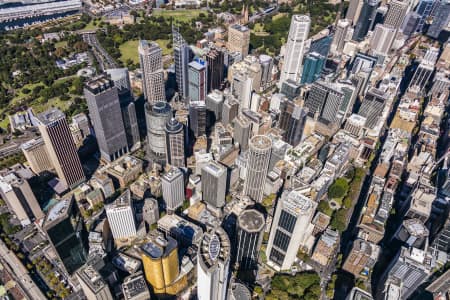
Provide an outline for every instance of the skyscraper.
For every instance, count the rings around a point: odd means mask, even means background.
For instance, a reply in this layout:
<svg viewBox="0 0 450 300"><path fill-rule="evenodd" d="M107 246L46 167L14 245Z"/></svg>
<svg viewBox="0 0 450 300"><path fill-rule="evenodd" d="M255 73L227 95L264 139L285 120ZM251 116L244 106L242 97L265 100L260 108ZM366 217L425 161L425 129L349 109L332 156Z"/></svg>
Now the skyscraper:
<svg viewBox="0 0 450 300"><path fill-rule="evenodd" d="M307 113L307 109L302 108L298 103L290 102L292 101L287 101L287 105L286 109L292 109L287 124L288 125L284 133L283 137L286 142L295 147L299 144L303 136L304 126L306 121Z"/></svg>
<svg viewBox="0 0 450 300"><path fill-rule="evenodd" d="M158 236L147 243L141 246L142 260L143 267L146 279L151 285L155 294L175 295L187 285L187 280L186 276L180 276L180 272L178 256L178 244L176 240L169 236L166 237Z"/></svg>
<svg viewBox="0 0 450 300"><path fill-rule="evenodd" d="M390 25L382 24L377 24L374 31L370 44L373 54L376 55L387 56L390 50L396 35L397 29Z"/></svg>
<svg viewBox="0 0 450 300"><path fill-rule="evenodd" d="M409 1L405 0L401 1L402 0L391 0L388 5L388 10L385 17L384 24L384 25L388 25L393 27L395 30L399 29L399 28L403 22L407 12L410 4Z"/></svg>
<svg viewBox="0 0 450 300"><path fill-rule="evenodd" d="M143 74L143 84L144 96L147 101L152 105L157 102L166 101L165 90L164 76L162 60L162 50L156 42L149 42L145 40L140 40L138 49L140 61L141 66Z"/></svg>
<svg viewBox="0 0 450 300"><path fill-rule="evenodd" d="M315 81L319 78L322 71L325 65L326 58L318 53L316 52L311 52L306 55L302 74L301 81L302 84L307 83L311 83Z"/></svg>
<svg viewBox="0 0 450 300"><path fill-rule="evenodd" d="M180 33L178 27L172 25L173 46L174 56L175 69L178 92L181 98L187 97L188 93L188 65L190 58L190 49L188 45Z"/></svg>
<svg viewBox="0 0 450 300"><path fill-rule="evenodd" d="M264 215L253 208L248 210L244 210L239 216L237 222L237 252L236 261L239 265L239 270L256 270L258 263L259 252L263 238L265 223Z"/></svg>
<svg viewBox="0 0 450 300"><path fill-rule="evenodd" d="M145 104L145 108L147 128L147 135L149 150L153 153L158 156L164 156L166 153L166 141L165 132L166 124L172 117L172 113L171 106L166 102L157 102L152 106L147 103Z"/></svg>
<svg viewBox="0 0 450 300"><path fill-rule="evenodd" d="M227 47L230 52L239 52L242 58L248 55L249 51L250 37L250 29L244 25L234 24L228 27L228 40Z"/></svg>
<svg viewBox="0 0 450 300"><path fill-rule="evenodd" d="M53 166L51 162L44 142L42 138L37 138L28 141L22 144L21 147L23 153L30 167L34 173L39 174L45 171L49 171L53 169Z"/></svg>
<svg viewBox="0 0 450 300"><path fill-rule="evenodd" d="M71 135L70 129L64 114L56 108L53 108L37 116L38 127L45 144L50 160L59 178L66 187L73 188L84 181L85 181L85 177L75 144Z"/></svg>
<svg viewBox="0 0 450 300"><path fill-rule="evenodd" d="M345 44L345 40L349 29L351 24L350 20L344 19L340 19L337 24L336 27L333 39L330 50L332 53L339 54L343 49ZM356 1L351 1L354 2L358 2Z"/></svg>
<svg viewBox="0 0 450 300"><path fill-rule="evenodd" d="M92 79L85 84L84 93L88 105L90 117L92 121L101 156L104 161L109 162L113 161L128 152L128 145L121 110L119 99L118 90L110 79L103 74Z"/></svg>
<svg viewBox="0 0 450 300"><path fill-rule="evenodd" d="M47 216L44 222L43 227L55 252L59 257L64 267L69 274L73 274L78 269L85 264L88 255L87 238L87 232L85 228L84 222L78 210L78 207L73 198L73 196L69 196L59 201L48 211Z"/></svg>
<svg viewBox="0 0 450 300"><path fill-rule="evenodd" d="M184 130L183 126L176 118L171 118L166 124L165 130L166 140L166 163L175 167L185 167L185 158L184 135Z"/></svg>
<svg viewBox="0 0 450 300"><path fill-rule="evenodd" d="M220 226L204 233L201 243L198 250L197 267L197 295L199 300L208 300L212 299L219 300L225 300L226 298L228 283L231 246L229 238L225 231Z"/></svg>
<svg viewBox="0 0 450 300"><path fill-rule="evenodd" d="M202 60L198 59L189 63L188 68L188 93L190 101L198 101L205 102L207 93L207 73L206 62Z"/></svg>
<svg viewBox="0 0 450 300"><path fill-rule="evenodd" d="M225 167L215 162L211 162L206 165L202 167L201 175L202 189L203 199L206 204L213 209L218 209L222 208L225 204L225 200L227 180L227 171Z"/></svg>
<svg viewBox="0 0 450 300"><path fill-rule="evenodd" d="M170 212L174 211L178 208L182 206L185 199L184 180L184 176L180 169L173 167L165 174L161 178L162 188L163 194L163 198L166 205L166 209Z"/></svg>
<svg viewBox="0 0 450 300"><path fill-rule="evenodd" d="M450 22L450 1L448 0L441 0L435 5L437 6L435 9L435 14L433 18L433 21L429 28L427 32L427 35L433 38L437 39L442 31L447 27Z"/></svg>
<svg viewBox="0 0 450 300"><path fill-rule="evenodd" d="M402 33L408 37L412 35L416 30L418 26L421 19L421 16L416 12L412 11L408 12L403 23L401 27Z"/></svg>
<svg viewBox="0 0 450 300"><path fill-rule="evenodd" d="M379 0L364 0L364 3L362 7L361 12L355 27L352 39L356 41L362 41L366 36L371 27L373 22L374 22L377 10L379 4Z"/></svg>
<svg viewBox="0 0 450 300"><path fill-rule="evenodd" d="M105 209L109 225L110 225L112 235L116 243L126 243L135 238L137 233L136 230L136 226L130 190L127 190L123 193L112 203L105 205Z"/></svg>
<svg viewBox="0 0 450 300"><path fill-rule="evenodd" d="M87 264L81 268L76 272L77 277L84 294L88 300L102 300L113 299L113 297L107 283L103 279L102 277L96 270L93 266Z"/></svg>
<svg viewBox="0 0 450 300"><path fill-rule="evenodd" d="M224 99L224 96L222 92L218 90L214 90L206 96L206 107L208 115L208 120L207 125L210 126L214 124L217 121L221 119L222 112Z"/></svg>
<svg viewBox="0 0 450 300"><path fill-rule="evenodd" d="M205 56L207 67L207 91L208 93L212 91L220 88L222 83L224 79L224 53L217 49L210 49L208 53Z"/></svg>
<svg viewBox="0 0 450 300"><path fill-rule="evenodd" d="M359 17L364 1L362 0L352 0L349 2L349 6L345 18L351 22L353 24L355 24Z"/></svg>
<svg viewBox="0 0 450 300"><path fill-rule="evenodd" d="M373 129L376 125L380 118L382 114L387 101L386 95L381 91L375 88L371 88L366 94L363 100L360 108L358 114L366 118L366 122L365 127L368 128Z"/></svg>
<svg viewBox="0 0 450 300"><path fill-rule="evenodd" d="M37 200L27 180L14 172L11 171L0 176L0 193L1 197L5 202L9 210L12 211L23 226L29 225L32 221L41 219L45 216L41 209Z"/></svg>
<svg viewBox="0 0 450 300"><path fill-rule="evenodd" d="M205 102L199 101L191 101L189 105L189 126L195 137L198 137L206 134L206 123L207 115Z"/></svg>
<svg viewBox="0 0 450 300"><path fill-rule="evenodd" d="M280 84L287 80L291 80L295 82L300 82L302 71L302 62L305 51L305 43L308 37L311 21L309 17L305 15L293 15L292 18L286 45L285 54L282 71L281 70Z"/></svg>
<svg viewBox="0 0 450 300"><path fill-rule="evenodd" d="M250 123L251 123L247 118L242 115L240 115L234 119L234 134L233 138L235 143L239 143L241 151L241 152L245 152L248 148L248 144L250 137Z"/></svg>
<svg viewBox="0 0 450 300"><path fill-rule="evenodd" d="M253 201L257 202L261 202L263 195L263 191L262 187L266 179L272 146L272 142L270 138L266 136L261 135L257 135L252 137L249 143L248 157L247 164L247 175L244 183L243 194L250 197Z"/></svg>
<svg viewBox="0 0 450 300"><path fill-rule="evenodd" d="M268 259L268 264L277 270L286 270L290 269L296 257L299 248L306 247L307 242L312 236L313 225L311 223L314 214L317 206L317 203L308 198L296 190L291 191L285 190L278 201L269 237L268 245L266 251L266 255Z"/></svg>
<svg viewBox="0 0 450 300"><path fill-rule="evenodd" d="M272 81L273 58L269 55L261 54L259 57L259 62L261 66L261 88L264 89L268 88L270 84Z"/></svg>

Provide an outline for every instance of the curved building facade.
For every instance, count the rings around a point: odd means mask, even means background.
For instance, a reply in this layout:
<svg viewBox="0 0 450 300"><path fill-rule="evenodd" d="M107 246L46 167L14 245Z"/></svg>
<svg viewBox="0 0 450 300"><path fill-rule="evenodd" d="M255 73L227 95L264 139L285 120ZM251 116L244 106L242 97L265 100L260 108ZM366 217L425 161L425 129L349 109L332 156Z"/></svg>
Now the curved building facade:
<svg viewBox="0 0 450 300"><path fill-rule="evenodd" d="M258 260L258 253L262 243L265 220L263 214L254 209L250 209L242 212L239 216L237 222L237 261L240 270L254 270L257 268Z"/></svg>
<svg viewBox="0 0 450 300"><path fill-rule="evenodd" d="M185 167L185 157L184 138L184 134L183 125L179 121L172 117L166 124L165 130L166 146L166 163L176 167Z"/></svg>
<svg viewBox="0 0 450 300"><path fill-rule="evenodd" d="M268 170L272 146L272 142L269 137L261 135L257 135L252 137L249 143L247 166L247 177L244 184L243 194L249 197L256 202L261 202L263 195L263 188Z"/></svg>
<svg viewBox="0 0 450 300"><path fill-rule="evenodd" d="M145 107L147 129L147 135L149 150L158 156L162 156L166 154L166 150L165 131L166 124L172 116L172 112L171 107L167 102L157 102L152 106L146 102Z"/></svg>
<svg viewBox="0 0 450 300"><path fill-rule="evenodd" d="M204 234L198 250L197 268L198 292L197 290L199 300L208 300L212 299L219 300L225 300L227 292L230 257L230 241L228 236L221 226L208 231Z"/></svg>

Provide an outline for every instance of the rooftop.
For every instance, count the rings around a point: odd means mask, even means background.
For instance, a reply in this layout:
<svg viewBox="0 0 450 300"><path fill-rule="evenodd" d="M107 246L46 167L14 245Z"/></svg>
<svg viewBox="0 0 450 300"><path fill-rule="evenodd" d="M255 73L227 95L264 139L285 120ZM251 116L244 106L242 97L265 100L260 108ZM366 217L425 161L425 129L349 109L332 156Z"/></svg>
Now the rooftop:
<svg viewBox="0 0 450 300"><path fill-rule="evenodd" d="M251 210L246 210L241 213L238 218L239 227L243 229L248 232L259 232L263 230L265 223L264 217L263 214L254 209L249 209Z"/></svg>
<svg viewBox="0 0 450 300"><path fill-rule="evenodd" d="M46 227L50 226L50 224L55 223L61 219L65 218L68 214L68 211L72 204L73 198L69 197L70 198L66 198L59 201L52 207L50 209L48 212L47 217L45 223Z"/></svg>
<svg viewBox="0 0 450 300"><path fill-rule="evenodd" d="M89 265L85 265L77 271L77 274L81 280L82 280L88 285L90 289L96 293L105 287L105 283L102 277L93 267Z"/></svg>
<svg viewBox="0 0 450 300"><path fill-rule="evenodd" d="M57 108L52 108L42 113L37 115L37 118L42 124L47 125L55 121L57 121L61 119L65 119L66 116L65 115L62 111Z"/></svg>
<svg viewBox="0 0 450 300"><path fill-rule="evenodd" d="M144 295L148 295L148 299L150 299L150 294L147 285L146 281L141 271L125 278L124 283L122 284L123 292L126 300L127 299L132 299L135 297L139 300L138 296L142 294L141 298Z"/></svg>
<svg viewBox="0 0 450 300"><path fill-rule="evenodd" d="M177 241L171 237L169 235L167 238L161 237L163 236L158 236L158 237L147 243L141 246L141 249L144 253L145 254L153 259L158 259L163 257L167 257L174 249L177 249L178 245Z"/></svg>

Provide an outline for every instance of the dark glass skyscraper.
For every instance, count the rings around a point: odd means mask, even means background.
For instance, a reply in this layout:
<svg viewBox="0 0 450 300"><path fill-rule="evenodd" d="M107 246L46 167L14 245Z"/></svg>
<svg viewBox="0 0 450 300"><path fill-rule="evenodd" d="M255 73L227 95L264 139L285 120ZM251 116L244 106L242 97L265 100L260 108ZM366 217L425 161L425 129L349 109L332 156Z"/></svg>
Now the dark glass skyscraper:
<svg viewBox="0 0 450 300"><path fill-rule="evenodd" d="M215 49L211 49L206 55L205 59L207 64L207 91L208 93L216 89L220 89L222 83L224 78L224 54L222 51Z"/></svg>
<svg viewBox="0 0 450 300"><path fill-rule="evenodd" d="M64 267L69 274L73 274L80 267L85 264L87 257L87 232L84 225L84 222L71 195L70 197L61 200L50 209L44 222L43 227L56 253L61 260Z"/></svg>
<svg viewBox="0 0 450 300"><path fill-rule="evenodd" d="M188 93L188 65L190 58L190 48L181 35L178 27L172 26L173 46L175 67L176 79L178 90L179 95L183 98L187 97Z"/></svg>
<svg viewBox="0 0 450 300"><path fill-rule="evenodd" d="M377 9L380 0L365 0L359 17L357 22L355 28L352 39L356 41L362 41L366 36L372 24L376 15Z"/></svg>
<svg viewBox="0 0 450 300"><path fill-rule="evenodd" d="M254 209L244 211L239 215L237 223L237 256L236 261L239 265L239 270L256 270L258 263L258 256L263 237L265 222L263 214Z"/></svg>

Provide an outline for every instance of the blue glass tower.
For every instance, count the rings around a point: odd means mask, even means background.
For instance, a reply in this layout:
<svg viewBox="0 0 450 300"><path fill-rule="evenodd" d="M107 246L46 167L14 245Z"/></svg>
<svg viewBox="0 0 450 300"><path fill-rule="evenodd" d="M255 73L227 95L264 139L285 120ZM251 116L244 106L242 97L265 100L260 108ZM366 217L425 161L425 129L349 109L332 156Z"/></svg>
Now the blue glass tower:
<svg viewBox="0 0 450 300"><path fill-rule="evenodd" d="M356 25L352 39L356 41L361 41L365 38L375 19L379 2L379 0L365 0L359 17Z"/></svg>
<svg viewBox="0 0 450 300"><path fill-rule="evenodd" d="M420 16L419 22L416 28L416 32L422 32L426 20L430 15L436 2L435 0L420 0L420 1L416 8L416 14L417 12Z"/></svg>
<svg viewBox="0 0 450 300"><path fill-rule="evenodd" d="M301 81L302 84L315 82L319 77L325 65L326 58L322 55L316 52L312 52L307 55L305 59Z"/></svg>

